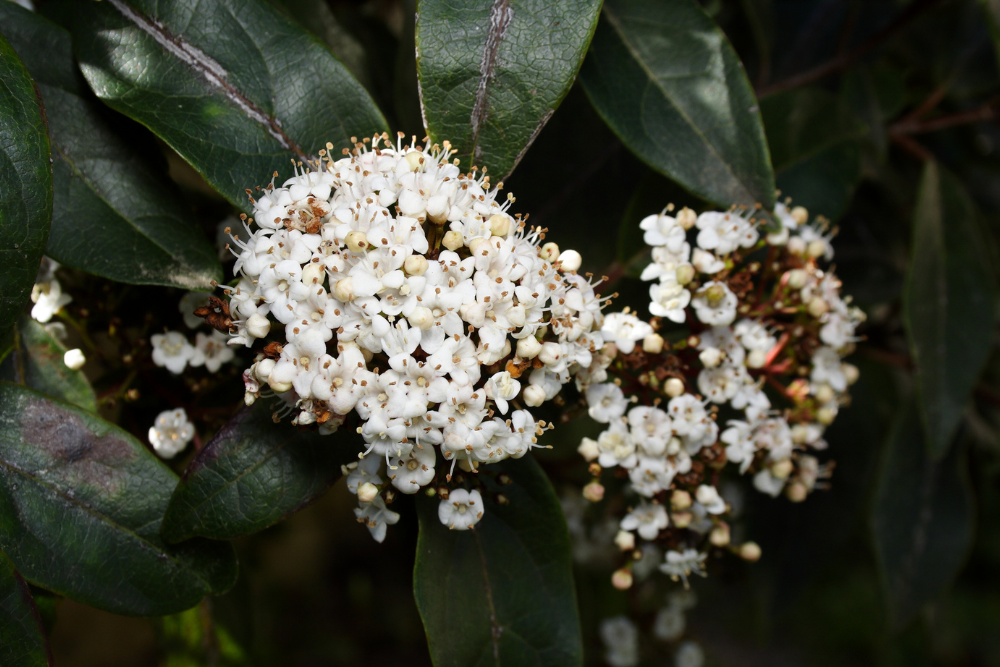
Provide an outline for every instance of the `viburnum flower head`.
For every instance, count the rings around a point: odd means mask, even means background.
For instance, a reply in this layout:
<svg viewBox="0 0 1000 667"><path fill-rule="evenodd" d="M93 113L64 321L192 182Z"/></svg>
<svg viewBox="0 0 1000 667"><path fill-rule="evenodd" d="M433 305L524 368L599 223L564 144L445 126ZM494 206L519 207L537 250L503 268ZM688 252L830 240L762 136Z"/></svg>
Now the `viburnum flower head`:
<svg viewBox="0 0 1000 667"><path fill-rule="evenodd" d="M148 439L155 452L164 459L170 459L185 448L194 437L195 431L193 424L189 421L183 407L162 412L157 416L153 426L149 428Z"/></svg>
<svg viewBox="0 0 1000 667"><path fill-rule="evenodd" d="M459 460L467 470L529 452L546 427L529 410L557 396L562 386L589 369L604 344L602 301L591 282L576 273L583 261L578 253L544 242L545 233L509 211L514 198L500 196L502 184L492 185L485 169L461 170L449 143L416 145L378 135L358 142L338 160L325 149L278 187L274 181L252 193L253 216L231 233L237 281L227 291L232 322L230 344L252 347L260 352L243 376L248 404L268 390L280 396L298 425L316 424L327 434L353 414L365 447L364 458L379 461L354 467L369 479L389 480L397 490L410 494L435 481L441 468L448 482ZM477 491L455 489L440 519L456 528L472 526L484 510ZM153 341L160 363L178 368L193 362L178 338ZM358 510L377 538L383 535L390 516L378 508L378 497ZM614 327L626 347L652 331L633 316L631 326ZM448 465L435 466L438 452ZM476 504L459 501L467 492Z"/></svg>

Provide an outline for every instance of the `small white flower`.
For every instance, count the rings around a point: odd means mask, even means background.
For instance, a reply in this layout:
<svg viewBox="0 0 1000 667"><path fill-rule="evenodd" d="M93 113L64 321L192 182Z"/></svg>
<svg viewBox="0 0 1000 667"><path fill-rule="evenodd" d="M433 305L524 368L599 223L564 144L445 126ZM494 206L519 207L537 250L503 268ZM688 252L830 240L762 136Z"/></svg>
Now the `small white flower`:
<svg viewBox="0 0 1000 667"><path fill-rule="evenodd" d="M847 381L843 371L840 357L834 349L829 347L819 347L812 357L812 368L810 378L814 383L826 383L837 392L844 392L847 387Z"/></svg>
<svg viewBox="0 0 1000 667"><path fill-rule="evenodd" d="M408 494L416 493L422 487L428 485L435 475L435 449L428 444L421 449L414 447L406 457L390 458L388 475L393 485L402 492Z"/></svg>
<svg viewBox="0 0 1000 667"><path fill-rule="evenodd" d="M707 485L700 485L696 492L696 500L711 514L723 514L726 510L726 504L719 494L715 486Z"/></svg>
<svg viewBox="0 0 1000 667"><path fill-rule="evenodd" d="M674 322L683 322L686 317L684 310L691 301L691 293L682 286L671 280L662 280L661 282L651 285L650 290L651 303L649 307L650 313L656 316L665 317Z"/></svg>
<svg viewBox="0 0 1000 667"><path fill-rule="evenodd" d="M645 230L644 237L645 243L650 246L665 246L672 253L676 254L681 252L686 241L685 230L674 217L663 214L646 216L640 223L640 228Z"/></svg>
<svg viewBox="0 0 1000 667"><path fill-rule="evenodd" d="M624 415L628 403L620 387L612 383L603 383L589 386L585 394L589 406L588 413L595 421L602 423L608 423Z"/></svg>
<svg viewBox="0 0 1000 667"><path fill-rule="evenodd" d="M784 487L786 480L775 477L769 470L765 469L760 471L754 476L753 481L754 485L757 490L770 496L775 497L779 495Z"/></svg>
<svg viewBox="0 0 1000 667"><path fill-rule="evenodd" d="M398 513L388 510L381 496L376 496L373 502L363 504L354 510L355 515L359 523L365 523L375 541L381 543L386 536L387 526L397 523L400 517Z"/></svg>
<svg viewBox="0 0 1000 667"><path fill-rule="evenodd" d="M664 564L660 564L660 569L675 581L682 579L687 587L688 584L688 576L692 574L705 576L705 571L703 565L707 555L694 549L687 549L683 551L667 550Z"/></svg>
<svg viewBox="0 0 1000 667"><path fill-rule="evenodd" d="M712 253L698 248L693 251L692 264L700 273L711 275L725 269L725 263Z"/></svg>
<svg viewBox="0 0 1000 667"><path fill-rule="evenodd" d="M508 410L508 401L516 397L520 390L520 382L512 377L509 372L504 371L499 373L494 374L486 384L485 389L487 396L493 399L501 413L505 415Z"/></svg>
<svg viewBox="0 0 1000 667"><path fill-rule="evenodd" d="M64 364L72 370L78 370L84 366L86 359L83 353L80 349L76 348L71 350L66 351L64 355Z"/></svg>
<svg viewBox="0 0 1000 667"><path fill-rule="evenodd" d="M736 295L723 283L715 281L709 281L699 290L691 302L700 321L711 326L728 325L732 323L736 316L736 309L738 302Z"/></svg>
<svg viewBox="0 0 1000 667"><path fill-rule="evenodd" d="M606 315L601 331L606 341L615 343L620 351L625 354L629 354L634 350L636 341L641 340L653 332L652 327L647 323L639 320L634 314L619 312Z"/></svg>
<svg viewBox="0 0 1000 667"><path fill-rule="evenodd" d="M177 409L161 412L148 432L148 439L154 450L161 458L170 459L186 447L187 443L193 439L195 432L194 426L188 420L186 413L182 407Z"/></svg>
<svg viewBox="0 0 1000 667"><path fill-rule="evenodd" d="M170 331L164 334L155 334L151 336L152 351L152 358L155 364L160 367L165 367L174 374L180 374L195 355L196 351L183 334L174 331Z"/></svg>
<svg viewBox="0 0 1000 667"><path fill-rule="evenodd" d="M666 528L669 522L667 512L663 505L644 501L640 505L632 510L622 519L620 526L622 530L635 531L643 538L650 541L655 540L660 531Z"/></svg>
<svg viewBox="0 0 1000 667"><path fill-rule="evenodd" d="M759 238L759 233L752 223L744 217L733 212L720 212L710 211L698 215L697 226L700 231L697 237L697 245L706 250L713 250L722 255L728 254L740 247L747 248L753 246Z"/></svg>
<svg viewBox="0 0 1000 667"><path fill-rule="evenodd" d="M454 530L466 530L471 528L482 518L484 509L482 498L478 490L468 491L464 489L456 489L449 492L449 499L442 499L439 505L438 512L439 519L442 524Z"/></svg>
<svg viewBox="0 0 1000 667"><path fill-rule="evenodd" d="M639 662L639 637L638 630L633 622L624 616L618 616L601 621L600 634L606 649L604 656L607 663L613 667L635 667Z"/></svg>
<svg viewBox="0 0 1000 667"><path fill-rule="evenodd" d="M234 351L227 345L228 337L217 330L208 335L200 332L196 333L195 351L188 363L193 367L204 365L208 371L214 373L218 371L222 365L234 358Z"/></svg>
<svg viewBox="0 0 1000 667"><path fill-rule="evenodd" d="M32 308L31 313L32 318L41 323L46 323L66 305L73 300L70 296L63 293L59 281L53 277L49 281L35 284L32 289L31 296L31 301L35 304Z"/></svg>

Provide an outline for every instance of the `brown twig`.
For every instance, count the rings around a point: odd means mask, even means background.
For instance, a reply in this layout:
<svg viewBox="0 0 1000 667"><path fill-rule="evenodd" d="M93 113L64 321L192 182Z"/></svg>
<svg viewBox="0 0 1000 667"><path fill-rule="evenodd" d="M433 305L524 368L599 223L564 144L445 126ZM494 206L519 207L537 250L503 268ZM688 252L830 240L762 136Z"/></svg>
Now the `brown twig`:
<svg viewBox="0 0 1000 667"><path fill-rule="evenodd" d="M869 52L875 49L907 25L920 14L944 0L918 0L912 4L887 26L851 51L839 54L825 63L814 68L761 88L756 93L761 97L781 91L806 85L848 68Z"/></svg>
<svg viewBox="0 0 1000 667"><path fill-rule="evenodd" d="M943 115L927 120L920 120L918 116L911 119L912 114L889 127L889 135L907 135L927 133L960 125L991 120L997 116L994 107L997 101L994 100L974 110Z"/></svg>

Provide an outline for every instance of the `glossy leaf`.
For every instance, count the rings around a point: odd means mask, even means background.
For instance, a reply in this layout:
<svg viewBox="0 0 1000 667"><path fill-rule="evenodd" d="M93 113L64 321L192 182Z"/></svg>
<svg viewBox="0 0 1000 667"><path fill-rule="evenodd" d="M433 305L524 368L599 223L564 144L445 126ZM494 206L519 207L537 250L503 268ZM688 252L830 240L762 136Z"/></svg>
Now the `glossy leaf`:
<svg viewBox="0 0 1000 667"><path fill-rule="evenodd" d="M356 448L350 445L350 431L344 430L325 436L314 430L300 430L286 421L275 424L271 417L273 410L268 400L260 400L253 408L242 410L201 450L190 464L172 497L164 519L163 534L168 541L175 542L195 536L229 539L252 534L276 523L304 507L324 493L341 475L341 465L356 459Z"/></svg>
<svg viewBox="0 0 1000 667"><path fill-rule="evenodd" d="M28 586L8 557L0 551L0 665L7 667L39 667L53 664L41 618Z"/></svg>
<svg viewBox="0 0 1000 667"><path fill-rule="evenodd" d="M436 667L582 665L582 645L573 579L568 531L558 499L545 473L530 455L516 461L507 461L495 466L510 476L512 484L504 487L495 482L492 473L479 475L486 488L483 492L485 506L483 519L470 531L449 530L438 518L438 498L417 498L420 527L414 576L414 593L427 635L432 659ZM498 504L495 499L500 492L509 500L509 504Z"/></svg>
<svg viewBox="0 0 1000 667"><path fill-rule="evenodd" d="M847 208L862 175L862 143L866 129L850 108L837 97L817 87L793 90L763 98L761 104L778 189L783 197L791 197L794 204L804 206L814 215L822 215L830 219L838 219Z"/></svg>
<svg viewBox="0 0 1000 667"><path fill-rule="evenodd" d="M997 292L995 279L979 236L974 206L955 177L930 160L925 166L914 211L912 248L904 292L904 316L911 350L917 369L918 398L931 455L937 459L945 454L986 361L994 338Z"/></svg>
<svg viewBox="0 0 1000 667"><path fill-rule="evenodd" d="M126 139L119 136L104 111L81 80L73 60L70 34L39 16L10 2L0 5L0 30L22 57L37 85L45 104L53 150L54 201L52 223L46 254L68 266L125 283L167 285L195 289L208 289L212 280L222 280L222 270L216 253L183 204L178 189L170 181L163 166L143 154Z"/></svg>
<svg viewBox="0 0 1000 667"><path fill-rule="evenodd" d="M893 625L899 630L910 621L923 605L936 599L954 578L964 562L972 542L974 519L973 499L964 456L957 448L943 460L935 461L927 454L920 422L912 401L899 415L889 440L877 486L872 524L876 548Z"/></svg>
<svg viewBox="0 0 1000 667"><path fill-rule="evenodd" d="M28 301L46 243L52 211L52 172L49 161L50 147L42 105L30 76L11 45L0 34L0 335L5 334L14 323Z"/></svg>
<svg viewBox="0 0 1000 667"><path fill-rule="evenodd" d="M161 615L189 608L208 594L222 592L235 582L237 567L230 545L197 540L174 547L165 547L159 537L161 520L178 477L130 434L92 414L15 384L0 383L0 412L5 418L0 424L0 545L28 581L73 599L115 613L131 615Z"/></svg>
<svg viewBox="0 0 1000 667"><path fill-rule="evenodd" d="M182 0L165 4L153 0L110 0L86 5L74 28L74 42L82 71L96 94L107 104L150 128L198 171L214 187L236 206L247 207L246 189L267 183L274 171L280 172L279 184L292 175L288 160L303 160L332 142L338 154L353 136L363 137L387 130L385 120L366 91L320 41L262 0Z"/></svg>
<svg viewBox="0 0 1000 667"><path fill-rule="evenodd" d="M722 205L761 203L769 209L775 202L775 184L758 103L742 66L724 34L694 0L608 0L580 75L582 82L594 106L629 149L654 168L701 197Z"/></svg>
<svg viewBox="0 0 1000 667"><path fill-rule="evenodd" d="M97 411L97 400L93 389L82 371L68 368L64 362L65 347L40 324L29 317L23 316L16 327L16 345L0 364L0 379L23 385L93 412Z"/></svg>
<svg viewBox="0 0 1000 667"><path fill-rule="evenodd" d="M601 5L600 0L553 1L539 0L497 0L491 3L474 0L419 0L417 8L416 36L417 66L423 112L430 136L434 141L451 140L464 164L484 165L498 176L506 177L513 170L570 89L594 31Z"/></svg>

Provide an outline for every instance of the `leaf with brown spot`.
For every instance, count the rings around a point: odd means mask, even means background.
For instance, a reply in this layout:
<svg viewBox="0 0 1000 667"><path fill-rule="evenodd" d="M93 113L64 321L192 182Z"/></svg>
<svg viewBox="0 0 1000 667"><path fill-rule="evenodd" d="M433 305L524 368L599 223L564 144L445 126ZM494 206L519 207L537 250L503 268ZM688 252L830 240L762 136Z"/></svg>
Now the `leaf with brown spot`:
<svg viewBox="0 0 1000 667"><path fill-rule="evenodd" d="M119 614L144 616L173 613L196 605L206 594L223 592L234 583L238 569L231 546L198 539L171 548L160 540L160 524L177 480L176 475L130 434L90 413L21 386L2 382L0 393L0 546L28 581L75 600Z"/></svg>

